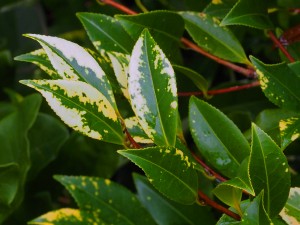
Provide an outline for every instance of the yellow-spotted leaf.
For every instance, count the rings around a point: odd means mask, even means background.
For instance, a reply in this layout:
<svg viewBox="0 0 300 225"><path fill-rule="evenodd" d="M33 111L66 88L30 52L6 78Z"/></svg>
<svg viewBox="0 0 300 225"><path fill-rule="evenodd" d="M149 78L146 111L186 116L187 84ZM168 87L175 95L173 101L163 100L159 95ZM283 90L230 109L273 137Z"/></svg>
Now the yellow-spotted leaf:
<svg viewBox="0 0 300 225"><path fill-rule="evenodd" d="M50 61L52 65L62 79L69 80L77 80L86 82L93 86L104 95L111 104L115 110L117 109L111 86L109 81L104 72L97 62L85 49L78 45L69 41L60 38L42 35L34 34L28 34L24 35L35 40L39 42L44 49L47 54Z"/></svg>
<svg viewBox="0 0 300 225"><path fill-rule="evenodd" d="M35 64L41 69L47 73L52 79L59 79L60 77L59 73L58 75L57 73L53 67L44 49L39 49L32 52L15 57L15 61L16 60L27 62L30 62Z"/></svg>
<svg viewBox="0 0 300 225"><path fill-rule="evenodd" d="M135 194L131 192L124 187L107 179L93 177L75 176L55 176L55 179L65 186L77 203L81 211L93 211L93 218L100 218L104 224L129 225L154 225L155 223L147 211L142 206Z"/></svg>
<svg viewBox="0 0 300 225"><path fill-rule="evenodd" d="M193 204L197 199L197 194L198 184L196 171L190 157L181 150L174 147L151 147L138 150L134 149L124 150L117 151L122 155L126 157L143 169L151 184L163 194L174 201L184 204Z"/></svg>
<svg viewBox="0 0 300 225"><path fill-rule="evenodd" d="M124 96L128 99L129 99L128 86L128 79L129 67L130 55L125 54L116 52L109 52L108 55L112 64L114 72L120 87Z"/></svg>
<svg viewBox="0 0 300 225"><path fill-rule="evenodd" d="M300 188L298 187L294 187L292 188L291 188L289 193L289 197L283 209L280 213L280 215L285 222L289 225L295 225L300 224Z"/></svg>
<svg viewBox="0 0 300 225"><path fill-rule="evenodd" d="M39 91L45 98L50 106L61 119L68 125L75 130L80 132L92 138L118 144L123 144L123 135L121 126L115 110L105 96L92 86L84 82L80 81L56 80L23 80L22 83Z"/></svg>
<svg viewBox="0 0 300 225"><path fill-rule="evenodd" d="M279 124L281 140L281 147L284 149L291 143L300 137L300 118L298 117L290 117L292 118L285 119L280 121Z"/></svg>
<svg viewBox="0 0 300 225"><path fill-rule="evenodd" d="M132 107L138 119L141 126L150 139L152 139L156 145L175 146L177 124L177 108L178 106L176 80L174 71L169 61L149 33L145 28L134 47L130 61L129 68L128 88Z"/></svg>
<svg viewBox="0 0 300 225"><path fill-rule="evenodd" d="M91 212L85 211L81 211L77 209L66 208L62 209L50 212L27 223L30 225L96 225L94 224L101 225L105 225L105 224L101 219L97 217Z"/></svg>

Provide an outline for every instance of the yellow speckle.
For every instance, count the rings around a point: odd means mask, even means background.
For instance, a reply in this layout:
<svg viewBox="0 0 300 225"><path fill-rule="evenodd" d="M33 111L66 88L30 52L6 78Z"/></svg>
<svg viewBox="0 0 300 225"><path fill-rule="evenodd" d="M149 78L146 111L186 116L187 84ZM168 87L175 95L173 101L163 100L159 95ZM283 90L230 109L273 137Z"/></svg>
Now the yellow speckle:
<svg viewBox="0 0 300 225"><path fill-rule="evenodd" d="M178 104L177 105L177 101L173 101L170 106L172 107L170 108L176 109Z"/></svg>
<svg viewBox="0 0 300 225"><path fill-rule="evenodd" d="M289 170L290 169L286 168L285 172L288 172Z"/></svg>
<svg viewBox="0 0 300 225"><path fill-rule="evenodd" d="M222 0L212 0L212 4L222 4L223 3Z"/></svg>
<svg viewBox="0 0 300 225"><path fill-rule="evenodd" d="M75 190L76 188L77 187L73 184L71 184L70 187L72 190Z"/></svg>
<svg viewBox="0 0 300 225"><path fill-rule="evenodd" d="M180 155L181 159L183 160L184 159L184 155L182 151L178 149L176 149L175 155Z"/></svg>
<svg viewBox="0 0 300 225"><path fill-rule="evenodd" d="M298 137L299 139L300 134L298 133L296 133L292 135L291 140L293 141L297 139Z"/></svg>
<svg viewBox="0 0 300 225"><path fill-rule="evenodd" d="M101 41L96 41L92 43L94 44L93 45L97 48L101 46Z"/></svg>
<svg viewBox="0 0 300 225"><path fill-rule="evenodd" d="M111 204L113 203L113 200L111 199L109 199L108 203Z"/></svg>
<svg viewBox="0 0 300 225"><path fill-rule="evenodd" d="M71 219L72 217L77 220L80 221L82 221L82 218L79 210L67 208L63 209L50 212L42 216L41 218L44 219L48 222L52 222L68 217Z"/></svg>
<svg viewBox="0 0 300 225"><path fill-rule="evenodd" d="M267 88L268 87L269 79L265 76L264 75L261 71L257 69L256 72L259 78L261 87L263 90Z"/></svg>
<svg viewBox="0 0 300 225"><path fill-rule="evenodd" d="M109 179L105 179L104 181L107 186L111 184L111 181Z"/></svg>
<svg viewBox="0 0 300 225"><path fill-rule="evenodd" d="M284 131L287 127L287 123L285 121L281 120L279 123L279 125L280 131Z"/></svg>

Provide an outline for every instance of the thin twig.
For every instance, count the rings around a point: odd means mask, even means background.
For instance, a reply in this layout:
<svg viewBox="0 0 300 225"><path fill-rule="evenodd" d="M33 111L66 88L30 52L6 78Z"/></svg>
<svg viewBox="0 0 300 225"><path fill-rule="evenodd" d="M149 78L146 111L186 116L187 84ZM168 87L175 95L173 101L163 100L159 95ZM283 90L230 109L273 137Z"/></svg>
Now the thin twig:
<svg viewBox="0 0 300 225"><path fill-rule="evenodd" d="M272 31L270 31L272 30L268 31L268 34L270 38L271 38L275 45L276 46L277 46L288 59L291 62L295 62L295 59L293 58L282 44L276 37Z"/></svg>
<svg viewBox="0 0 300 225"><path fill-rule="evenodd" d="M123 12L130 15L134 15L138 13L121 4L116 2L113 0L97 0L97 2L101 4L105 4L113 6L114 8L118 9Z"/></svg>
<svg viewBox="0 0 300 225"><path fill-rule="evenodd" d="M208 205L229 216L236 220L240 221L241 219L239 215L233 212L221 205L212 200L206 195L202 192L199 189L198 191L198 195L201 199L202 200Z"/></svg>
<svg viewBox="0 0 300 225"><path fill-rule="evenodd" d="M254 87L260 86L259 81L255 81L253 82L248 84L236 86L231 87L222 89L215 90L211 90L206 93L209 95L214 95L228 93L242 90L247 89ZM184 97L186 96L199 95L203 95L203 92L182 92L178 93L178 96Z"/></svg>
<svg viewBox="0 0 300 225"><path fill-rule="evenodd" d="M217 173L202 161L197 155L192 152L192 154L196 161L209 173L221 182L225 182L226 180L226 179L222 177L222 176Z"/></svg>

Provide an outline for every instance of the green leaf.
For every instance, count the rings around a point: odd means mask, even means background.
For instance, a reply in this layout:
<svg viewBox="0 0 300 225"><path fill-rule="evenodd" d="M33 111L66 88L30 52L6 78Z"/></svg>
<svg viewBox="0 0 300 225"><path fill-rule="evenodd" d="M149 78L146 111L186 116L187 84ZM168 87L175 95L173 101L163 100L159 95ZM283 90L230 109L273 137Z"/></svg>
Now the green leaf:
<svg viewBox="0 0 300 225"><path fill-rule="evenodd" d="M93 225L91 224L105 225L105 224L100 218L95 216L92 212L86 211L80 211L77 209L65 208L63 209L57 210L50 212L47 213L40 217L28 222L29 225Z"/></svg>
<svg viewBox="0 0 300 225"><path fill-rule="evenodd" d="M267 8L268 6L267 1L253 0L239 0L236 4L221 22L221 26L234 25L241 25L253 27L259 29L272 29L273 27L272 23L268 16Z"/></svg>
<svg viewBox="0 0 300 225"><path fill-rule="evenodd" d="M169 198L180 203L185 204L193 204L197 199L197 190L198 186L197 175L190 160L188 156L184 154L181 150L173 147L153 147L137 150L126 150L118 151L120 154L126 157L143 169L152 185L156 188L163 194Z"/></svg>
<svg viewBox="0 0 300 225"><path fill-rule="evenodd" d="M287 200L291 181L287 159L286 158L281 150L270 137L254 124L252 126L252 143L250 156L249 161L249 172L252 185L257 196L264 189L264 206L267 212L271 218L277 215L281 210L283 208L286 201Z"/></svg>
<svg viewBox="0 0 300 225"><path fill-rule="evenodd" d="M241 225L247 225L266 224L272 224L272 222L266 212L264 208L263 202L264 192L262 191L258 196L254 198L254 199L248 206L245 210L243 215L242 217L242 221Z"/></svg>
<svg viewBox="0 0 300 225"><path fill-rule="evenodd" d="M280 213L280 215L285 222L290 225L297 224L299 224L300 222L300 189L299 187L295 187L290 189L289 197L283 209Z"/></svg>
<svg viewBox="0 0 300 225"><path fill-rule="evenodd" d="M151 217L148 213L142 206L135 195L125 188L107 179L88 177L60 176L55 176L55 179L64 185L75 199L81 211L92 211L94 216L97 218L101 218L105 224L129 224L127 225L136 224L155 224Z"/></svg>
<svg viewBox="0 0 300 225"><path fill-rule="evenodd" d="M272 65L267 65L263 63L254 57L250 57L250 58L256 69L257 74L260 81L261 87L263 91L270 101L280 107L291 110L300 111L300 91L299 87L300 77L291 70L288 65L284 63Z"/></svg>
<svg viewBox="0 0 300 225"><path fill-rule="evenodd" d="M173 65L174 70L179 72L183 74L193 81L197 88L202 91L205 97L208 97L207 93L209 85L206 79L201 75L195 71L190 69L189 68L177 65Z"/></svg>
<svg viewBox="0 0 300 225"><path fill-rule="evenodd" d="M96 49L100 52L104 50L107 51L113 51L127 54L131 52L134 44L133 40L123 28L118 20L112 17L105 15L101 14L89 13L77 13L77 17L79 18L85 29L89 37Z"/></svg>
<svg viewBox="0 0 300 225"><path fill-rule="evenodd" d="M28 179L33 178L45 167L52 161L56 158L62 145L63 145L69 136L69 133L65 125L55 118L47 114L39 113L35 122L29 132L28 137L30 141L30 151L31 167L29 172Z"/></svg>
<svg viewBox="0 0 300 225"><path fill-rule="evenodd" d="M60 38L48 36L33 34L27 34L26 36L35 40L39 42L42 46L46 52L53 66L62 79L69 80L77 80L84 81L88 83L94 87L104 95L111 104L116 111L117 109L111 86L108 79L96 60L83 48L76 44L66 40Z"/></svg>
<svg viewBox="0 0 300 225"><path fill-rule="evenodd" d="M40 95L34 94L21 99L15 103L15 110L0 120L0 193L2 193L0 199L0 224L19 206L23 198L26 179L30 166L30 160L29 143L27 135L36 118L42 99Z"/></svg>
<svg viewBox="0 0 300 225"><path fill-rule="evenodd" d="M140 125L138 120L137 117L129 117L131 118L127 118L124 120L125 124L126 127L131 136L132 136L137 143L149 144L153 144L153 141L150 139L149 139L147 135L144 131Z"/></svg>
<svg viewBox="0 0 300 225"><path fill-rule="evenodd" d="M281 145L282 149L284 149L291 143L300 137L300 118L298 117L290 117L292 118L285 119L280 121L279 125L281 137Z"/></svg>
<svg viewBox="0 0 300 225"><path fill-rule="evenodd" d="M132 108L139 120L139 122L148 137L153 140L155 144L160 145L173 146L175 145L177 124L177 110L178 106L176 81L173 69L169 61L146 29L144 30L134 47L130 61L129 70L128 86Z"/></svg>
<svg viewBox="0 0 300 225"><path fill-rule="evenodd" d="M233 122L229 119L221 112L207 103L194 97L191 96L189 108L189 122L193 138L200 152L206 160L223 174L231 178L236 177L238 169L241 163L249 154L250 148L248 143L239 129L235 126Z"/></svg>
<svg viewBox="0 0 300 225"><path fill-rule="evenodd" d="M208 52L214 55L229 61L237 62L246 64L250 64L250 63L241 45L238 40L234 35L228 28L220 26L218 19L209 15L204 13L194 12L180 12L180 15L184 18L185 22L185 26L188 32L196 43L202 48Z"/></svg>
<svg viewBox="0 0 300 225"><path fill-rule="evenodd" d="M128 84L129 69L130 55L125 54L116 52L109 52L108 55L112 64L114 72L122 92L124 96L128 99L129 99Z"/></svg>
<svg viewBox="0 0 300 225"><path fill-rule="evenodd" d="M120 22L124 28L134 40L138 39L142 31L146 28L151 32L151 34L168 58L173 62L179 63L182 61L179 47L180 43L180 38L182 37L184 29L184 23L181 17L177 13L169 11L154 11L147 13L143 13L136 15L129 15L131 16L123 15L117 15L116 17Z"/></svg>
<svg viewBox="0 0 300 225"><path fill-rule="evenodd" d="M53 79L59 79L60 77L60 75L56 72L48 58L48 57L44 49L40 49L32 52L15 57L14 59L19 61L30 62L35 64L41 69L45 72Z"/></svg>
<svg viewBox="0 0 300 225"><path fill-rule="evenodd" d="M134 173L134 182L138 193L138 197L144 206L150 213L155 220L158 225L186 224L187 225L213 225L215 221L212 214L209 210L209 208L200 206L198 204L188 205L183 205L170 200L166 198L157 192L148 181L145 177ZM201 218L201 220L198 219Z"/></svg>
<svg viewBox="0 0 300 225"><path fill-rule="evenodd" d="M69 126L75 130L95 139L122 145L123 143L123 135L121 125L114 109L106 97L92 86L86 83L80 81L58 80L23 80L22 83L39 91L45 98L50 106L61 119Z"/></svg>
<svg viewBox="0 0 300 225"><path fill-rule="evenodd" d="M214 16L220 18L224 18L226 15L231 9L235 4L238 1L236 0L215 0L206 6L206 7L203 11L203 12L208 14L212 16Z"/></svg>

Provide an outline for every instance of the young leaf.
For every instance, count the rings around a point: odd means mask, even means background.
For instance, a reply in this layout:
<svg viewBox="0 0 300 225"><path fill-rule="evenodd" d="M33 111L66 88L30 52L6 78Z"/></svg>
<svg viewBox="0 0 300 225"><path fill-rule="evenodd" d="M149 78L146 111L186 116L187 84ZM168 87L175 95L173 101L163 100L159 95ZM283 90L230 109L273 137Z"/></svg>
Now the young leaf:
<svg viewBox="0 0 300 225"><path fill-rule="evenodd" d="M297 224L299 224L300 222L300 188L296 187L295 188L291 188L289 193L289 197L283 209L280 213L280 215L285 222L290 225Z"/></svg>
<svg viewBox="0 0 300 225"><path fill-rule="evenodd" d="M144 206L150 213L158 225L184 224L187 225L211 225L215 224L215 220L210 210L206 207L202 207L197 204L189 205L183 205L170 200L166 198L157 192L145 177L134 173L134 182L138 193L138 197ZM201 218L201 220L198 219Z"/></svg>
<svg viewBox="0 0 300 225"><path fill-rule="evenodd" d="M300 137L300 118L298 117L293 117L283 120L280 121L279 125L281 137L281 145L282 149L284 149L291 143Z"/></svg>
<svg viewBox="0 0 300 225"><path fill-rule="evenodd" d="M77 209L65 208L63 209L57 210L50 212L47 213L27 223L30 225L78 225L101 224L105 224L101 219L95 216L92 212L88 211L81 211Z"/></svg>
<svg viewBox="0 0 300 225"><path fill-rule="evenodd" d="M121 125L114 109L106 97L92 86L86 83L80 81L58 80L25 80L20 82L39 91L45 98L50 106L61 119L69 126L75 130L80 132L92 138L122 145L123 143L123 135Z"/></svg>
<svg viewBox="0 0 300 225"><path fill-rule="evenodd" d="M195 71L185 67L177 65L173 65L174 70L179 72L183 74L193 81L197 88L202 91L205 97L208 97L207 93L208 87L209 86L207 80L201 75Z"/></svg>
<svg viewBox="0 0 300 225"><path fill-rule="evenodd" d="M258 196L254 198L254 199L245 210L242 217L243 225L266 224L272 224L272 222L265 210L264 207L263 200L264 202L264 192L262 191Z"/></svg>
<svg viewBox="0 0 300 225"><path fill-rule="evenodd" d="M133 40L123 28L117 19L106 15L101 14L89 13L78 13L77 15L86 30L89 37L96 49L100 52L104 50L107 51L113 51L127 54L131 52L134 44Z"/></svg>
<svg viewBox="0 0 300 225"><path fill-rule="evenodd" d="M75 199L81 211L92 211L95 218L100 218L106 224L127 224L125 225L140 224L151 225L155 224L153 220L146 210L142 206L135 195L125 188L107 179L88 177L60 176L55 176L55 179L64 185Z"/></svg>
<svg viewBox="0 0 300 225"><path fill-rule="evenodd" d="M125 54L116 52L109 52L108 55L112 64L114 72L122 92L123 92L123 94L127 99L131 98L129 97L128 88L128 79L130 55Z"/></svg>
<svg viewBox="0 0 300 225"><path fill-rule="evenodd" d="M181 17L176 13L169 11L153 11L155 12L143 13L136 15L117 15L116 17L120 22L124 28L134 40L138 39L142 31L146 28L151 32L151 34L166 55L169 60L180 64L182 60L179 48L180 43L180 39L183 34L184 30L184 23Z"/></svg>
<svg viewBox="0 0 300 225"><path fill-rule="evenodd" d="M185 22L185 26L188 32L196 43L202 48L210 53L226 60L247 64L251 64L250 63L241 45L238 40L234 35L228 28L220 26L218 19L209 15L204 13L194 12L180 12L180 15L184 18Z"/></svg>
<svg viewBox="0 0 300 225"><path fill-rule="evenodd" d="M189 122L191 130L191 133L195 142L203 157L223 174L231 178L235 177L237 175L238 169L242 161L249 155L250 149L249 144L239 129L235 126L233 122L229 119L221 112L209 104L194 97L191 96L189 108Z"/></svg>
<svg viewBox="0 0 300 225"><path fill-rule="evenodd" d="M77 80L84 81L88 83L94 87L104 95L111 104L116 111L117 109L111 86L108 79L96 60L83 48L76 44L66 40L60 38L48 36L33 34L27 34L26 36L35 40L39 42L47 53L49 59L59 75L60 75L61 79L72 80Z"/></svg>
<svg viewBox="0 0 300 225"><path fill-rule="evenodd" d="M257 195L264 189L264 206L267 212L271 218L277 215L281 210L283 208L288 196L290 185L290 175L289 170L288 163L286 158L281 150L270 137L254 124L252 126L252 143L250 156L249 161L249 169L250 179L255 192Z"/></svg>
<svg viewBox="0 0 300 225"><path fill-rule="evenodd" d="M268 5L268 1L252 0L239 0L236 4L221 22L221 26L232 25L241 25L253 27L259 29L272 29L273 27L271 20L269 19L267 9Z"/></svg>
<svg viewBox="0 0 300 225"><path fill-rule="evenodd" d="M299 90L300 77L291 70L288 65L284 63L273 65L267 65L263 63L254 57L250 57L250 58L256 69L257 74L260 81L261 87L263 91L270 101L282 108L291 110L300 111L300 88Z"/></svg>
<svg viewBox="0 0 300 225"><path fill-rule="evenodd" d="M173 69L169 61L146 29L144 30L134 47L130 62L129 69L128 86L132 107L139 120L139 122L148 137L153 140L156 145L173 146L175 145L177 123L177 108L178 106L176 81Z"/></svg>
<svg viewBox="0 0 300 225"><path fill-rule="evenodd" d="M48 58L48 57L44 49L40 49L32 52L15 57L15 60L21 61L34 63L35 64L41 69L45 72L53 79L57 79L61 78L59 74L56 72Z"/></svg>
<svg viewBox="0 0 300 225"><path fill-rule="evenodd" d="M196 201L197 197L197 189L198 187L197 174L188 156L184 154L181 150L173 147L153 147L137 150L126 150L118 151L120 154L126 157L143 169L152 185L156 188L163 194L169 198L180 203L185 204L192 204Z"/></svg>

